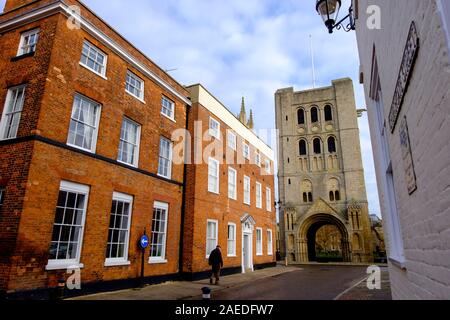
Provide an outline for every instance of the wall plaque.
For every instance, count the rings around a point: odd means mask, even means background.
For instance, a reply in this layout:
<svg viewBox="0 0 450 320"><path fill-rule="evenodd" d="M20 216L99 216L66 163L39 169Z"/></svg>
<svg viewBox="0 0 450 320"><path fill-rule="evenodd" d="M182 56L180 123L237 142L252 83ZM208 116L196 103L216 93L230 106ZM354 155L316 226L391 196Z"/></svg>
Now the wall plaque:
<svg viewBox="0 0 450 320"><path fill-rule="evenodd" d="M409 83L410 78L412 73L417 56L420 45L416 26L414 20L411 25L406 46L404 52L403 57L395 90L392 105L390 110L389 121L392 134L393 133L398 119L403 102Z"/></svg>
<svg viewBox="0 0 450 320"><path fill-rule="evenodd" d="M415 171L413 159L411 149L409 133L408 128L406 116L402 121L400 125L400 138L402 154L405 172L405 179L407 184L408 190L409 195L413 194L417 189L417 184Z"/></svg>

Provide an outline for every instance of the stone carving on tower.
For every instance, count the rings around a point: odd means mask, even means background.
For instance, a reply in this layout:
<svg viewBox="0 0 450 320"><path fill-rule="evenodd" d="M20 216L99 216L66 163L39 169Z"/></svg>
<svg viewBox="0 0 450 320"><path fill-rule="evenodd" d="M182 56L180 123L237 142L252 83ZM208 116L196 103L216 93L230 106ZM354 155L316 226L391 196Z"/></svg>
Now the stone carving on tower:
<svg viewBox="0 0 450 320"><path fill-rule="evenodd" d="M281 205L280 215L281 255L287 258L289 263L297 263L323 260L341 262L373 262L371 232L357 119L358 116L354 96L353 84L351 79L334 80L331 86L298 92L294 92L293 88L281 89L275 94L276 102L276 121L279 132L279 153L278 157L279 169L279 189Z"/></svg>

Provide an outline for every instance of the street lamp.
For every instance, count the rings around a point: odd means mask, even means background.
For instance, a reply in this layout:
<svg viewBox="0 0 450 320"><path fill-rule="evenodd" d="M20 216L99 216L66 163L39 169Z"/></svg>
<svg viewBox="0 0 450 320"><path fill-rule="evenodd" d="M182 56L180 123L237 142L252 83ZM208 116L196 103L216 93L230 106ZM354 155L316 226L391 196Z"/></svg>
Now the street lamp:
<svg viewBox="0 0 450 320"><path fill-rule="evenodd" d="M355 30L355 20L353 7L352 3L349 9L349 14L342 19L336 23L339 13L341 6L341 0L317 0L316 5L316 9L318 13L323 19L325 24L328 29L330 34L333 33L333 29L335 28L339 31L342 27L347 33L351 30ZM349 23L345 24L344 25L344 21L349 17Z"/></svg>

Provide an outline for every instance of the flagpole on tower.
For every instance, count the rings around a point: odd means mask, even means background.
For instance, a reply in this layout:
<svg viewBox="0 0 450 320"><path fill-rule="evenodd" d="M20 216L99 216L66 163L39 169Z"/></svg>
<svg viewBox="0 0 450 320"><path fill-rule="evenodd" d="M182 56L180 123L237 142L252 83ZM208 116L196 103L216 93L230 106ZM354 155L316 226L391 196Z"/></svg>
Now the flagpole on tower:
<svg viewBox="0 0 450 320"><path fill-rule="evenodd" d="M313 90L316 86L316 79L315 68L314 53L313 46L312 35L309 35L310 41L310 50L311 54L312 70L312 80Z"/></svg>

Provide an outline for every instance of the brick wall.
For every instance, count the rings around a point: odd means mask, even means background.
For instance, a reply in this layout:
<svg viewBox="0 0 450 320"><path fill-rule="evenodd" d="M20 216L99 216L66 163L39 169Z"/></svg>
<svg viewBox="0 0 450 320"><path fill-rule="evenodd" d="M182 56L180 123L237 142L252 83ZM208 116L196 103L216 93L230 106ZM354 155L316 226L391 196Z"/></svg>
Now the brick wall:
<svg viewBox="0 0 450 320"><path fill-rule="evenodd" d="M225 268L242 267L242 226L241 219L246 213L251 215L256 221L255 229L253 233L253 265L257 265L275 262L276 224L275 208L273 207L274 197L274 187L273 162L271 162L272 170L271 175L265 175L258 166L247 161L243 164L230 164L237 172L237 200L231 200L228 196L228 166L224 154L222 163L219 170L220 184L220 194L218 195L208 192L208 163L190 165L187 177L187 191L188 197L186 211L186 216L184 253L187 259L184 263L184 271L190 273L205 271L210 269L206 255L206 241L207 219L218 220L218 243L222 248ZM237 142L237 151L235 152L227 148L226 137L228 126L216 116L212 115L205 107L195 102L189 116L189 129L193 137L193 121L202 121L202 134L208 131L210 115L221 123L221 134L224 140L224 152L230 152L235 163L242 157L242 142L238 135ZM236 257L227 257L227 249L228 223L236 223ZM244 196L243 183L244 175L251 177L251 206L244 205ZM256 256L256 228L263 228L263 256ZM256 181L262 183L262 209L256 208ZM267 250L267 234L268 229L272 230L273 255L269 256ZM271 212L266 211L266 187L270 187L272 193ZM203 150L211 148L218 141L214 140L210 142L203 142ZM217 160L221 160L219 154L220 147L218 147L217 152L212 154ZM251 159L255 158L255 149L251 146ZM265 158L261 152L262 164Z"/></svg>
<svg viewBox="0 0 450 320"><path fill-rule="evenodd" d="M418 189L410 196L406 185L405 170L401 150L398 123L393 134L387 132L391 156L397 204L405 255L404 270L393 264L390 265L393 296L397 299L450 299L450 261L449 257L450 229L450 198L449 191L450 163L450 145L448 141L450 134L450 120L449 116L450 94L449 88L450 78L449 53L441 18L434 1L408 0L391 1L381 0L376 3L381 9L382 30L367 30L365 10L371 1L361 0L359 6L361 11L357 27L358 43L362 67L364 74L366 99L370 103L369 94L374 45L376 51L383 97L385 121L389 114L411 22L415 20L420 40L420 48L399 118L407 117L414 165ZM381 182L383 178L380 165L381 161L380 146L376 138L379 134L375 127L375 111L369 106L369 114L382 209L385 215L384 200L387 195ZM392 230L385 225L386 241L389 242ZM386 215L383 220L390 219Z"/></svg>

